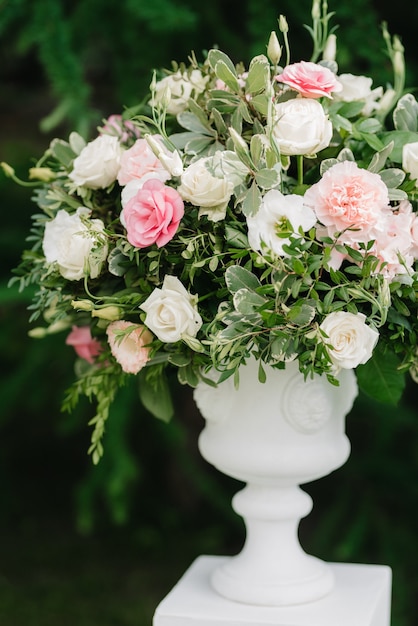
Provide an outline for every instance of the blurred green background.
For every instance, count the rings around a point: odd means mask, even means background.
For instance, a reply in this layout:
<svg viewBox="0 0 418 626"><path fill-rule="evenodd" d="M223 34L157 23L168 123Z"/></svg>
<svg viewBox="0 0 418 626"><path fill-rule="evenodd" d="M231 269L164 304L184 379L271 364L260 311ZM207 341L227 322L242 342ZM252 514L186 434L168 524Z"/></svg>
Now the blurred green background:
<svg viewBox="0 0 418 626"><path fill-rule="evenodd" d="M73 380L73 354L60 334L41 341L28 339L28 295L6 288L12 268L18 263L33 211L29 190L17 187L0 173L0 207L3 223L0 233L0 355L0 623L5 626L150 626L155 607L197 554L233 554L241 547L244 535L241 520L230 510L230 499L240 485L210 468L197 453L197 436L203 425L187 389L176 389L177 416L169 426L156 421L140 407L134 381L119 397L107 429L105 458L94 468L87 455L92 409L86 402L71 416L60 414L61 395ZM90 139L102 118L136 103L146 92L153 68L169 67L172 59L185 60L192 49L201 61L204 51L217 44L237 62L264 52L271 29L276 29L279 13L287 15L294 61L310 56L310 38L302 24L310 22L311 0L213 0L207 3L185 0L0 0L0 161L8 161L22 177L55 135L65 138L74 127ZM377 406L361 396L348 420L347 431L352 443L352 455L343 469L305 488L314 497L314 511L301 523L300 536L306 550L328 560L390 564L394 573L392 626L417 625L418 441L417 388L410 382L400 408ZM340 71L373 75L376 86L392 80L379 29L385 19L391 33L399 33L406 48L408 86L418 86L418 56L416 50L418 6L402 0L395 3L384 0L330 0L330 10L337 10Z"/></svg>

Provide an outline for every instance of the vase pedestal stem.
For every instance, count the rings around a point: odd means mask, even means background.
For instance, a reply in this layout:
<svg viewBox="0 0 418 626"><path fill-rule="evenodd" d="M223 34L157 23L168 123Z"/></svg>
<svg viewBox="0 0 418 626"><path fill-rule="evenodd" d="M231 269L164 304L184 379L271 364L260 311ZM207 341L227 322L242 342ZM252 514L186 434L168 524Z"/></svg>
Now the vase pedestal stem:
<svg viewBox="0 0 418 626"><path fill-rule="evenodd" d="M246 529L246 540L242 551L214 572L211 581L214 589L232 600L254 604L272 606L293 605L317 599L325 595L332 589L334 577L328 564L312 556L306 554L299 543L298 528L300 519L310 513L312 506L312 498L297 486L265 486L257 484L249 484L233 498L233 509L244 518Z"/></svg>

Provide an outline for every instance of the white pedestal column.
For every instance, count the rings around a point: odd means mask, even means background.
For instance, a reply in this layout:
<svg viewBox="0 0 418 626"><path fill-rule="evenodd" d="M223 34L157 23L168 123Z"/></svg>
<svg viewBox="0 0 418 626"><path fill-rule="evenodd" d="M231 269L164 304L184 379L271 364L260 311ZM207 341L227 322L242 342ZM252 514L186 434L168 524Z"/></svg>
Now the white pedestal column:
<svg viewBox="0 0 418 626"><path fill-rule="evenodd" d="M229 557L200 556L191 566L173 589L159 605L154 615L153 626L390 626L391 584L391 569L385 566L346 564L328 564L332 571L335 581L334 589L326 596L319 600L294 606L282 607L257 606L231 601L221 596L212 589L210 582L213 572L228 563Z"/></svg>

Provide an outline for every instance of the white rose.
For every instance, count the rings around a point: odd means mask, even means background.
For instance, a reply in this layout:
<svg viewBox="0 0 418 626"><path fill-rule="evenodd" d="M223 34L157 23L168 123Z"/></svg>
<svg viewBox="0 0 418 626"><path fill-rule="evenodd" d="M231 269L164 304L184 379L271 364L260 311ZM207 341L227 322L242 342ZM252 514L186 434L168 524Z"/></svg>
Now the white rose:
<svg viewBox="0 0 418 626"><path fill-rule="evenodd" d="M181 177L181 183L177 190L183 200L187 201L200 208L199 217L203 215L207 215L209 220L214 221L219 221L225 217L226 209L234 188L233 183L223 176L219 178L211 174L208 168L211 163L211 157L198 160L187 167Z"/></svg>
<svg viewBox="0 0 418 626"><path fill-rule="evenodd" d="M403 146L402 157L402 166L405 171L410 174L410 177L416 181L416 185L418 188L418 141L413 143L408 143Z"/></svg>
<svg viewBox="0 0 418 626"><path fill-rule="evenodd" d="M101 135L86 145L73 163L73 169L68 177L79 187L83 186L93 189L106 188L115 182L120 168L120 161L122 150L117 137L108 135Z"/></svg>
<svg viewBox="0 0 418 626"><path fill-rule="evenodd" d="M367 362L371 357L378 340L379 336L378 332L366 324L366 316L360 313L355 314L342 311L337 311L329 314L322 323L319 328L328 336L324 340L327 347L330 358L337 370L342 368L347 369L352 369Z"/></svg>
<svg viewBox="0 0 418 626"><path fill-rule="evenodd" d="M275 105L275 123L273 127L273 135L280 150L283 155L312 155L327 147L330 143L333 131L332 125L319 102L309 98L296 98Z"/></svg>
<svg viewBox="0 0 418 626"><path fill-rule="evenodd" d="M262 241L272 251L281 256L287 256L283 249L283 245L288 245L290 242L289 238L283 238L279 237L280 229L288 231L287 220L291 225L294 233L297 234L300 228L306 232L316 224L316 216L312 209L304 205L304 200L302 196L289 194L284 196L280 191L272 189L266 193L259 209L255 215L247 217L248 233L248 237L251 248L260 251L262 250Z"/></svg>
<svg viewBox="0 0 418 626"><path fill-rule="evenodd" d="M167 112L173 115L176 115L182 112L187 108L188 102L193 92L195 96L204 90L209 77L203 77L202 73L198 70L193 70L190 75L186 72L179 71L164 78L156 83L154 94L154 98L150 102L151 106L155 106L167 99L168 101Z"/></svg>
<svg viewBox="0 0 418 626"><path fill-rule="evenodd" d="M64 210L59 210L54 219L46 223L43 241L43 250L47 263L56 263L62 276L68 280L81 280L86 270L91 278L97 277L107 256L108 248L106 242L103 222L98 219L87 220L91 211L81 206L74 215Z"/></svg>
<svg viewBox="0 0 418 626"><path fill-rule="evenodd" d="M164 279L162 288L156 288L142 305L140 308L146 312L145 324L157 337L160 341L168 343L173 343L181 340L183 336L195 337L202 324L202 320L196 306L196 297L191 295L185 288L178 278L167 275Z"/></svg>
<svg viewBox="0 0 418 626"><path fill-rule="evenodd" d="M359 101L364 101L365 105L362 111L363 115L369 115L375 110L379 108L379 104L377 102L383 95L383 87L378 87L372 90L372 80L370 77L354 75L349 73L338 75L338 79L343 87L342 91L333 94L334 100L346 102Z"/></svg>

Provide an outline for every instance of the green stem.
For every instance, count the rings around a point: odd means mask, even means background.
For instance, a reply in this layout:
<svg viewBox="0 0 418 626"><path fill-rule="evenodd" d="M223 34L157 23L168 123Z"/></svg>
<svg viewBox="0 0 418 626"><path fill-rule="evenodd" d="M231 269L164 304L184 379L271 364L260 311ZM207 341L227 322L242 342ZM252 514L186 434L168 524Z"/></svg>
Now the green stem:
<svg viewBox="0 0 418 626"><path fill-rule="evenodd" d="M303 155L297 155L296 159L297 161L298 184L299 185L303 185L304 180L303 171Z"/></svg>

